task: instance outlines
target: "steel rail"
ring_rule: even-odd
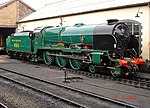
[[[9,108],[7,106],[0,102],[0,108]]]
[[[32,86],[19,81],[12,79],[2,75],[0,75],[1,78],[8,80],[15,83],[23,86],[33,90],[40,93],[44,94],[57,99],[60,101],[60,100],[66,102],[68,104],[73,105],[80,108],[86,108],[86,106],[80,104],[75,102],[62,97],[56,95],[51,93],[38,88]]]

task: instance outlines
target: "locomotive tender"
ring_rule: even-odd
[[[37,61],[42,60],[48,65],[55,64],[62,68],[69,66],[73,69],[76,70],[84,69],[88,67],[89,71],[92,73],[98,72],[100,70],[109,70],[112,75],[116,77],[125,76],[131,76],[136,75],[139,70],[139,66],[144,62],[139,56],[137,49],[138,39],[133,35],[131,35],[128,27],[125,22],[117,20],[108,20],[108,24],[89,25],[85,25],[82,23],[78,23],[71,27],[53,27],[51,26],[43,28],[37,28],[33,31],[25,31],[18,33],[13,34],[12,36],[8,36],[6,43],[6,48],[8,55],[12,58],[25,59],[29,59],[32,61]]]

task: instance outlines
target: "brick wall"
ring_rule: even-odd
[[[10,26],[10,25],[12,26],[16,26],[16,3],[15,2],[5,7],[0,9],[0,25],[3,26]]]
[[[17,1],[20,3],[17,3],[17,10],[18,14],[17,12],[18,16],[17,14],[17,20],[19,20],[23,18],[32,13],[33,13],[33,10],[25,5],[21,2]]]
[[[13,27],[17,26],[16,22],[20,19],[32,13],[33,11],[32,9],[27,6],[23,3],[18,0],[16,0],[16,1],[2,8],[0,8],[0,26],[8,27],[6,26],[11,27],[11,26]]]

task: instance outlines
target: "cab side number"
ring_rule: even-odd
[[[19,48],[19,43],[14,43],[14,47],[17,48]]]

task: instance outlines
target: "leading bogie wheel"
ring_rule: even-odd
[[[111,70],[111,75],[114,77],[122,77],[123,73],[121,68],[119,67],[115,68],[117,69]]]

